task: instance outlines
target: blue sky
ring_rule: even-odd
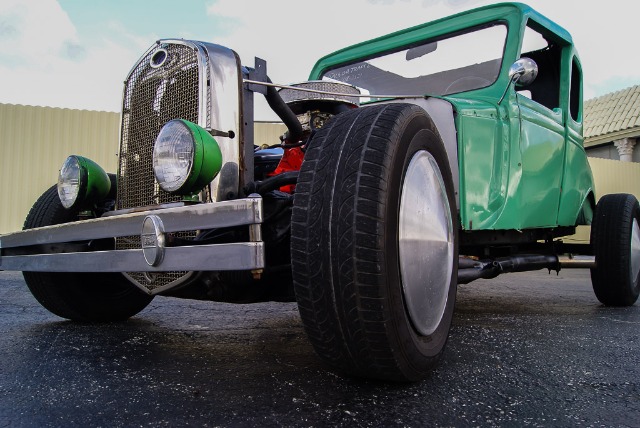
[[[142,36],[155,34],[159,37],[182,35],[183,36],[210,40],[230,34],[237,25],[239,20],[207,13],[207,7],[216,1],[187,0],[180,2],[173,0],[155,0],[151,1],[129,0],[59,0],[58,2],[74,24],[80,36],[89,44],[93,42],[99,43],[102,38],[107,37],[117,39],[119,35],[114,29],[120,26],[128,32]]]
[[[281,84],[305,80],[313,64],[319,57],[345,46],[471,8],[495,2],[486,0],[236,0],[25,0],[0,0],[0,102],[110,111],[119,111],[123,79],[140,55],[158,38],[177,37],[200,39],[228,46],[238,52],[244,64],[252,65],[254,55],[267,59],[270,77]],[[636,49],[638,5],[628,0],[610,0],[606,3],[571,0],[529,0],[529,4],[570,31],[579,49],[585,73],[585,96],[589,98],[640,83],[640,58]]]

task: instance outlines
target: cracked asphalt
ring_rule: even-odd
[[[640,427],[640,303],[626,309],[602,307],[591,290],[588,271],[564,271],[558,276],[544,272],[505,275],[490,281],[479,281],[460,287],[454,323],[443,361],[427,380],[412,384],[389,384],[342,377],[326,370],[313,351],[304,334],[295,303],[235,305],[157,297],[148,308],[126,323],[99,325],[69,323],[48,313],[30,296],[20,274],[0,271],[0,427],[273,426],[419,427],[424,426],[589,426]]]

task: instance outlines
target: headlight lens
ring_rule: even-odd
[[[194,143],[192,135],[186,124],[178,120],[172,120],[163,127],[156,140],[153,153],[153,164],[155,176],[162,189],[168,192],[174,192],[180,190],[187,180],[192,169],[194,158]]]
[[[111,180],[108,175],[99,165],[87,158],[80,156],[72,155],[66,159],[60,171],[57,185],[58,195],[63,206],[68,209],[85,207],[105,199],[110,192],[111,188]]]
[[[76,202],[80,191],[81,181],[81,169],[77,157],[73,156],[69,156],[65,161],[60,171],[58,181],[57,188],[59,197],[63,206],[68,209],[72,207]]]
[[[168,192],[180,194],[190,194],[199,191],[219,173],[222,163],[222,157],[220,149],[216,141],[207,131],[195,124],[186,120],[176,119],[168,122],[161,130],[155,142],[153,154],[153,166],[156,179],[162,189]]]

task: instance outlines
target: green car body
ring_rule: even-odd
[[[466,231],[541,228],[590,224],[595,206],[593,178],[583,145],[582,74],[579,57],[568,32],[528,6],[517,3],[505,3],[477,9],[404,30],[340,50],[319,60],[310,74],[310,80],[319,80],[332,70],[351,64],[362,64],[368,59],[416,45],[422,45],[476,29],[505,26],[507,30],[502,59],[497,78],[486,87],[450,94],[435,94],[453,105],[457,135],[459,178],[459,210],[462,229]],[[509,68],[522,55],[523,38],[527,27],[540,32],[553,46],[556,61],[552,87],[545,90],[552,91],[555,103],[548,102],[546,106],[517,93],[510,83]]]
[[[442,356],[453,318],[458,286],[507,274],[534,270],[589,269],[596,298],[606,306],[633,306],[640,295],[640,205],[633,194],[603,195],[596,205],[593,178],[583,145],[582,68],[569,33],[527,6],[515,2],[487,6],[408,29],[337,51],[318,60],[307,81],[291,85],[274,84],[267,74],[267,62],[256,58],[255,67],[244,67],[233,50],[211,43],[178,39],[161,39],[140,58],[125,80],[118,175],[108,175],[83,157],[71,156],[64,165],[57,183],[36,201],[25,221],[25,230],[0,236],[0,270],[23,270],[28,288],[43,306],[60,317],[83,322],[121,321],[138,313],[157,295],[235,303],[296,300],[302,323],[317,354],[339,373],[385,380],[410,381],[424,379]],[[254,94],[261,94],[288,129],[278,140],[262,146],[254,143]],[[591,225],[590,242],[566,242],[559,238],[575,234],[577,225]]]

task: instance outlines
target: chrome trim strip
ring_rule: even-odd
[[[183,207],[187,205],[183,202],[172,202],[168,203],[150,206],[131,208],[109,211],[103,214],[102,218],[140,212],[151,212],[155,210],[179,207]]]
[[[255,224],[263,222],[262,199],[253,197],[244,199],[140,212],[62,224],[26,230],[0,236],[0,248],[8,248],[42,244],[78,241],[136,235],[141,234],[143,219],[151,213],[161,218],[165,228],[165,232],[173,232]],[[188,270],[182,267],[177,270]]]
[[[211,126],[208,119],[209,113],[209,102],[207,90],[208,90],[208,81],[212,77],[208,76],[207,70],[208,64],[210,60],[207,55],[205,49],[198,43],[192,42],[194,50],[198,53],[196,55],[198,62],[198,83],[199,87],[198,94],[199,99],[198,114],[198,125],[203,128],[206,128]]]
[[[203,101],[209,100],[209,105],[202,106],[205,112],[208,108],[209,123],[200,126],[225,131],[233,131],[235,138],[220,136],[216,137],[222,152],[224,163],[221,171],[211,184],[211,196],[214,201],[220,201],[236,198],[241,188],[240,174],[244,169],[242,156],[244,140],[241,131],[241,100],[242,96],[241,75],[241,66],[234,51],[228,48],[211,43],[197,42],[205,66],[209,67],[210,84],[203,94]],[[202,83],[207,83],[205,78]]]
[[[248,79],[243,79],[243,83],[259,85],[269,87],[294,90],[304,92],[335,96],[345,96],[357,98],[387,98],[391,99],[398,98],[396,99],[433,98],[431,97],[441,98],[441,96],[426,94],[389,95],[379,94],[344,94],[344,93],[310,89],[294,86],[264,82]],[[326,81],[328,82],[335,83],[332,81]],[[338,83],[345,83],[343,82],[335,82]]]
[[[142,250],[135,249],[106,251],[30,255],[24,256],[4,256],[0,258],[0,269],[6,270],[50,272],[150,272],[177,271],[183,270],[202,271],[246,270],[264,268],[264,244],[261,242],[247,243],[216,244],[165,248],[164,260],[157,266],[151,266],[146,263]]]

